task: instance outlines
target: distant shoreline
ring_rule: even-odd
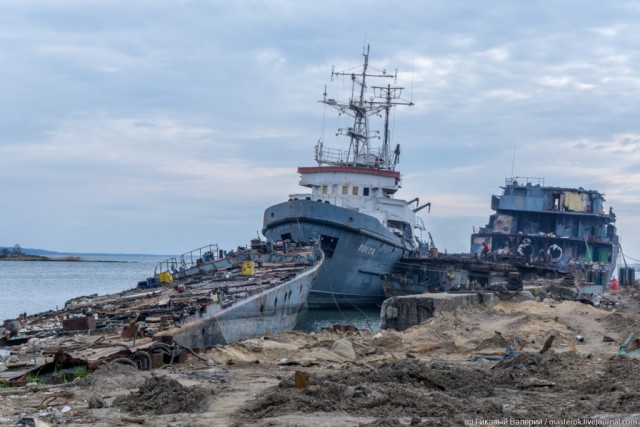
[[[90,260],[77,256],[72,256],[50,257],[45,256],[24,254],[14,255],[0,256],[0,261],[27,261],[25,262],[33,261],[68,262],[97,262],[120,263],[126,262],[128,261],[110,260]]]

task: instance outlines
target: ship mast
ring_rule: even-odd
[[[394,170],[396,161],[392,162],[389,148],[390,142],[389,119],[391,108],[400,105],[413,105],[412,102],[401,101],[402,87],[382,86],[372,86],[374,94],[369,100],[365,99],[367,87],[366,78],[391,78],[397,81],[397,70],[392,76],[383,69],[381,73],[373,74],[368,73],[369,63],[368,64],[370,46],[368,45],[363,52],[364,60],[361,73],[337,72],[332,69],[331,79],[335,76],[351,76],[352,86],[351,96],[348,103],[339,102],[334,99],[327,99],[326,88],[322,102],[339,110],[341,114],[346,114],[353,117],[353,126],[345,129],[339,129],[337,135],[343,135],[348,136],[350,141],[348,150],[345,154],[341,151],[324,148],[321,141],[316,147],[316,160],[318,164],[339,165],[346,165],[358,167],[371,167],[379,169]],[[377,149],[371,148],[370,139],[379,138],[378,132],[370,132],[368,120],[369,116],[380,113],[384,110],[384,132],[382,145]]]
[[[406,102],[394,101],[400,99],[403,88],[397,87],[392,87],[389,83],[386,87],[379,87],[373,86],[375,97],[384,99],[385,103],[381,104],[384,109],[384,130],[383,143],[381,149],[381,154],[383,158],[390,162],[390,154],[389,150],[390,142],[389,117],[391,108],[398,105],[405,105],[412,106],[413,102]],[[394,151],[399,156],[399,144]],[[394,162],[393,167],[397,162],[397,157]]]

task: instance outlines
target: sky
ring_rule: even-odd
[[[0,17],[0,245],[74,252],[177,254],[214,242],[224,249],[246,244],[260,233],[264,209],[302,191],[296,167],[314,165],[313,148],[321,138],[327,146],[341,147],[345,140],[335,138],[336,129],[346,123],[319,102],[326,87],[330,98],[346,99],[350,82],[331,76],[331,69],[344,70],[361,65],[363,46],[370,45],[370,67],[398,72],[398,84],[415,106],[398,108],[392,118],[392,143],[401,145],[402,188],[396,197],[431,202],[431,211],[420,213],[440,252],[468,252],[472,230],[488,223],[491,195],[500,193],[506,177],[542,177],[549,186],[578,187],[600,191],[614,210],[625,256],[640,259],[640,148],[640,4],[634,1],[547,0],[535,1],[346,1],[198,1],[4,0]]]

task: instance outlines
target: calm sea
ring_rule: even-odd
[[[0,327],[2,320],[16,318],[22,313],[33,314],[64,307],[65,302],[76,297],[94,294],[104,295],[118,292],[136,287],[138,282],[152,276],[157,263],[165,260],[168,256],[140,255],[80,255],[87,262],[39,261],[0,261]],[[359,329],[378,330],[380,322],[380,309],[370,309],[358,310],[354,309],[342,310],[314,310],[303,312],[296,329],[312,332],[334,325],[353,325]]]
[[[0,261],[0,320],[18,317],[20,313],[34,314],[53,309],[64,307],[65,302],[75,297],[94,294],[102,295],[117,292],[136,287],[137,282],[153,275],[156,264],[168,257],[164,256],[138,255],[80,255],[86,262],[42,261]]]

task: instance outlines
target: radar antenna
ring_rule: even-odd
[[[367,78],[389,78],[396,82],[398,73],[397,68],[392,75],[384,69],[373,73],[369,71],[369,59],[370,45],[363,49],[364,59],[361,72],[343,71],[335,71],[335,67],[332,68],[331,75],[332,81],[334,76],[350,77],[352,83],[351,94],[348,102],[340,102],[327,97],[326,88],[321,102],[338,110],[340,114],[345,114],[353,117],[353,125],[343,129],[339,129],[337,135],[343,135],[349,137],[349,148],[345,154],[316,147],[316,161],[321,164],[361,166],[390,170],[394,170],[399,158],[399,150],[392,161],[389,147],[391,138],[389,126],[390,109],[399,105],[413,106],[413,102],[402,100],[401,96],[403,88],[389,85],[383,86],[372,86],[373,96],[366,98],[367,84]],[[377,138],[378,133],[369,130],[369,117],[375,114],[384,118],[384,129],[381,146],[376,150],[371,147],[370,140]]]

